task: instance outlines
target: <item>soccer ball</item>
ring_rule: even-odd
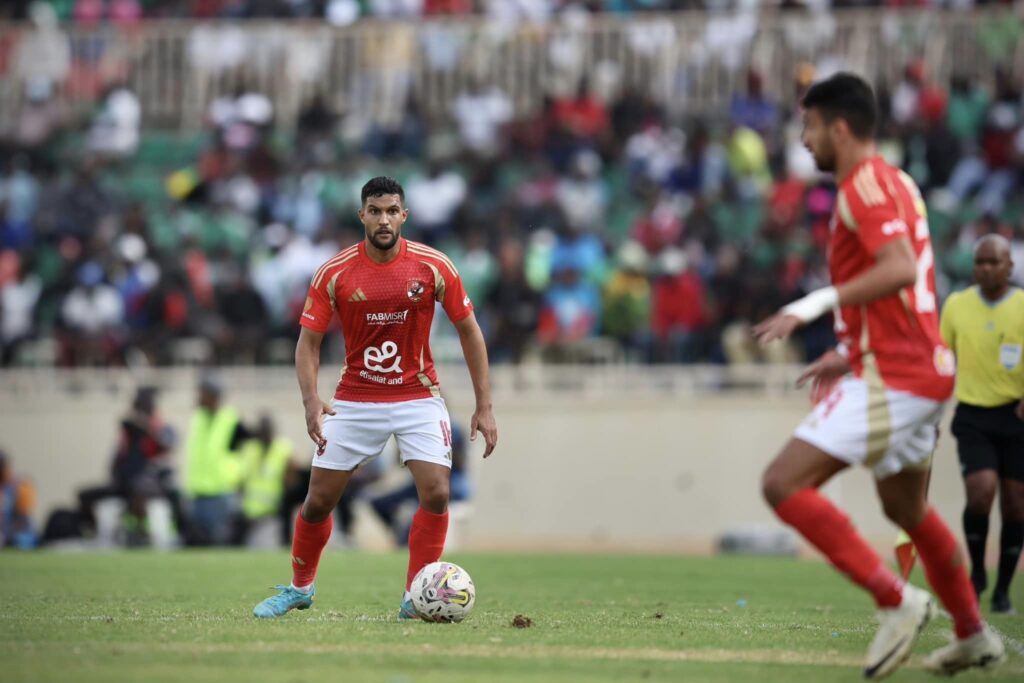
[[[427,565],[420,570],[413,579],[410,590],[411,598],[415,610],[423,620],[433,622],[460,622],[470,614],[475,602],[475,589],[473,581],[467,572],[459,566],[449,562],[438,561]]]

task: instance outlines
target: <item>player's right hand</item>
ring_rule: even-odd
[[[803,324],[801,320],[793,315],[781,311],[753,327],[753,334],[762,346],[776,340],[785,340],[798,328]]]
[[[806,368],[797,379],[797,387],[801,387],[811,380],[811,403],[816,404],[828,395],[841,378],[851,370],[848,360],[832,348],[824,354],[817,360]]]
[[[335,410],[327,403],[317,398],[305,403],[305,414],[308,434],[317,447],[319,455],[325,451],[327,441],[322,432],[322,415],[336,415]]]

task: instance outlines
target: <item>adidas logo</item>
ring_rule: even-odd
[[[348,302],[363,302],[367,301],[367,297],[360,288],[356,288],[358,289],[349,297]]]

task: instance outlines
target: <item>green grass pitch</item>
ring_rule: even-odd
[[[291,578],[286,553],[188,552],[169,554],[129,552],[112,554],[46,553],[0,554],[0,681],[24,683],[140,681],[311,683],[379,681],[387,683],[541,681],[836,682],[860,680],[860,662],[875,628],[869,599],[821,562],[761,558],[507,554],[455,554],[445,558],[463,565],[474,578],[478,593],[475,611],[465,623],[453,625],[398,622],[396,616],[404,575],[405,555],[329,551],[322,560],[314,608],[272,621],[257,621],[250,613],[255,603],[270,594],[268,587]],[[994,616],[989,620],[1008,640],[1009,661],[997,673],[966,673],[956,680],[1024,681],[1024,616]],[[922,654],[944,643],[950,624],[942,617],[925,631],[910,662],[890,679],[904,682],[935,680],[920,668]],[[510,624],[517,613],[530,617],[535,625],[520,630]],[[1018,580],[1013,602],[1024,608],[1024,593]]]

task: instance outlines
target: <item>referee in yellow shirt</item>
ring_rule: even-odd
[[[972,565],[971,579],[979,596],[988,586],[984,562],[990,512],[998,487],[1002,524],[997,582],[991,598],[992,612],[1012,613],[1009,588],[1024,542],[1024,367],[1022,356],[1024,345],[1024,291],[1010,285],[1012,266],[1009,241],[991,233],[977,242],[974,252],[974,275],[977,285],[949,296],[941,314],[941,334],[957,358],[956,398],[958,402],[951,429],[956,439],[966,493],[963,525]]]

